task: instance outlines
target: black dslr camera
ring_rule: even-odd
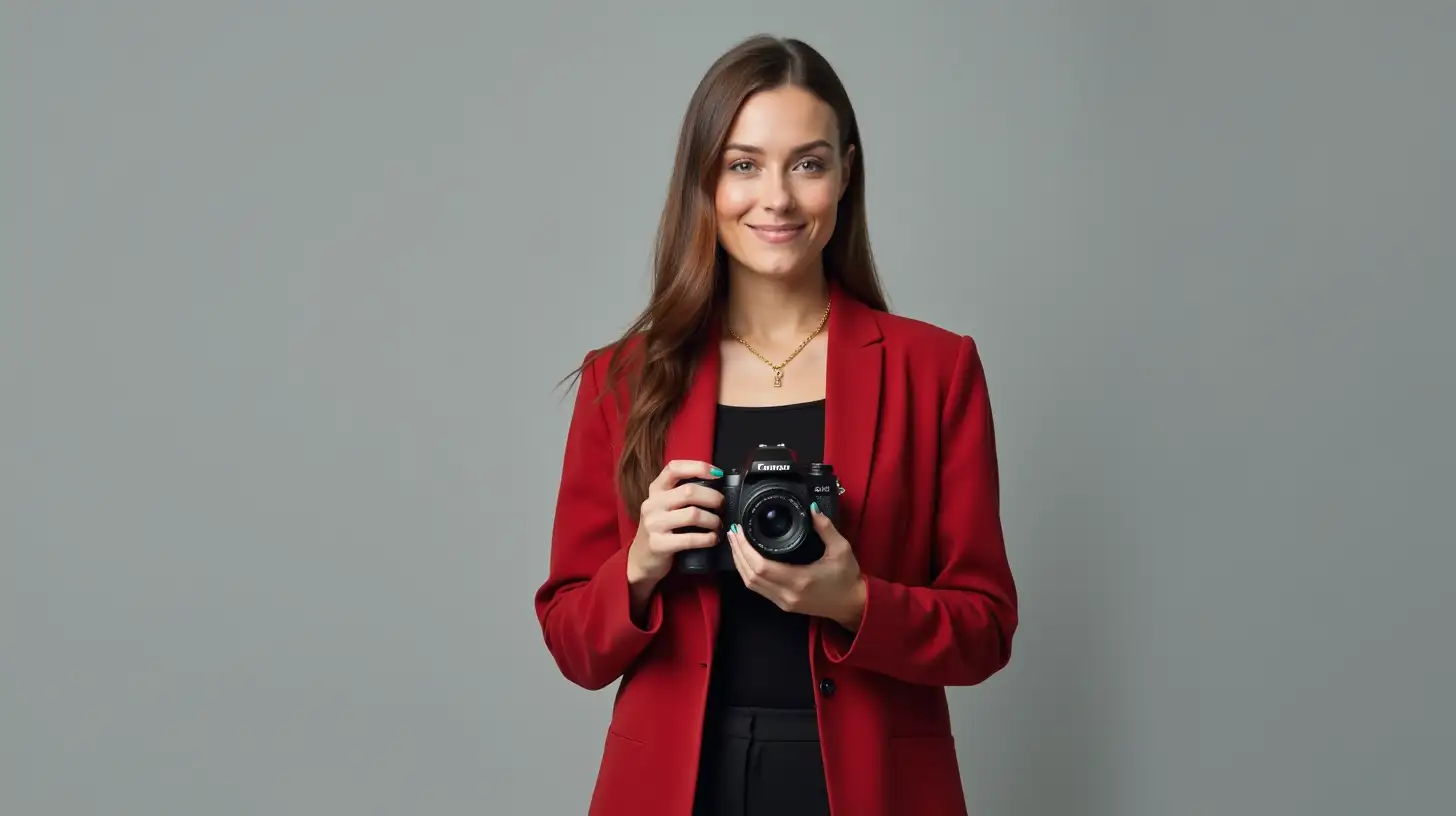
[[[824,553],[824,545],[814,528],[810,508],[811,501],[832,521],[837,521],[838,499],[842,491],[830,465],[823,463],[799,464],[793,451],[781,445],[760,445],[742,471],[732,470],[719,479],[687,479],[683,483],[697,483],[716,489],[724,495],[725,500],[719,512],[721,520],[717,542],[713,547],[680,551],[675,560],[678,572],[694,574],[736,570],[726,536],[728,528],[735,523],[740,526],[747,542],[766,558],[781,562],[801,565],[817,561]],[[706,532],[704,528],[688,527],[677,532]]]

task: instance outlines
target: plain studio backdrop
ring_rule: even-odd
[[[0,20],[0,813],[12,816],[584,814],[614,690],[588,693],[561,679],[543,644],[530,599],[543,577],[570,395],[554,387],[585,353],[622,330],[647,293],[647,259],[682,112],[699,76],[722,50],[758,30],[803,37],[841,71],[862,119],[872,235],[894,310],[976,336],[984,355],[999,434],[1007,540],[1024,607],[1012,665],[983,686],[950,692],[968,796],[976,814],[1122,816],[1443,814],[1456,794],[1453,500],[1456,268],[1456,6],[1448,2],[1294,2],[744,3],[218,2],[6,3]]]

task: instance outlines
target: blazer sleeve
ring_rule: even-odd
[[[626,571],[627,548],[621,542],[618,523],[619,500],[615,487],[615,461],[594,367],[589,358],[583,369],[567,436],[551,537],[548,576],[534,595],[534,604],[548,650],[564,676],[575,684],[595,691],[618,679],[658,633],[664,612],[660,593],[653,592],[642,626],[632,619]]]
[[[1017,593],[1005,549],[999,507],[999,478],[992,415],[981,361],[973,340],[963,335],[941,419],[940,455],[931,581],[927,586],[911,586],[865,575],[866,599],[859,626],[853,634],[834,624],[825,625],[824,647],[830,662],[876,671],[908,682],[939,686],[978,685],[1009,663],[1013,636],[1018,624]]]

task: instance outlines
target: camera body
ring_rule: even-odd
[[[736,522],[750,545],[766,558],[779,562],[801,565],[817,561],[824,553],[824,545],[814,528],[810,507],[813,502],[831,521],[838,522],[839,495],[843,492],[830,464],[822,463],[799,464],[795,452],[781,444],[772,446],[760,444],[741,470],[731,470],[719,479],[691,479],[684,482],[705,485],[721,492],[725,500],[719,511],[721,521],[716,545],[706,548],[678,552],[674,563],[677,571],[691,574],[736,571],[727,537],[727,529]],[[677,532],[707,532],[703,528],[689,527]]]

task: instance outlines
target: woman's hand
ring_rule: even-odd
[[[825,553],[818,561],[805,565],[791,565],[767,559],[747,542],[741,529],[736,526],[729,531],[728,537],[738,572],[747,587],[772,601],[782,610],[831,619],[852,632],[858,628],[865,604],[865,589],[860,568],[848,541],[840,534],[829,519],[815,507],[811,510],[814,528],[825,544]]]
[[[671,461],[649,486],[648,495],[641,506],[638,531],[629,549],[627,567],[629,585],[650,589],[670,571],[676,553],[688,549],[706,548],[715,544],[721,521],[714,511],[721,507],[725,497],[718,490],[695,483],[679,484],[682,480],[691,478],[714,479],[721,477],[723,473],[706,462],[690,460]],[[675,532],[685,527],[699,527],[709,532]]]

